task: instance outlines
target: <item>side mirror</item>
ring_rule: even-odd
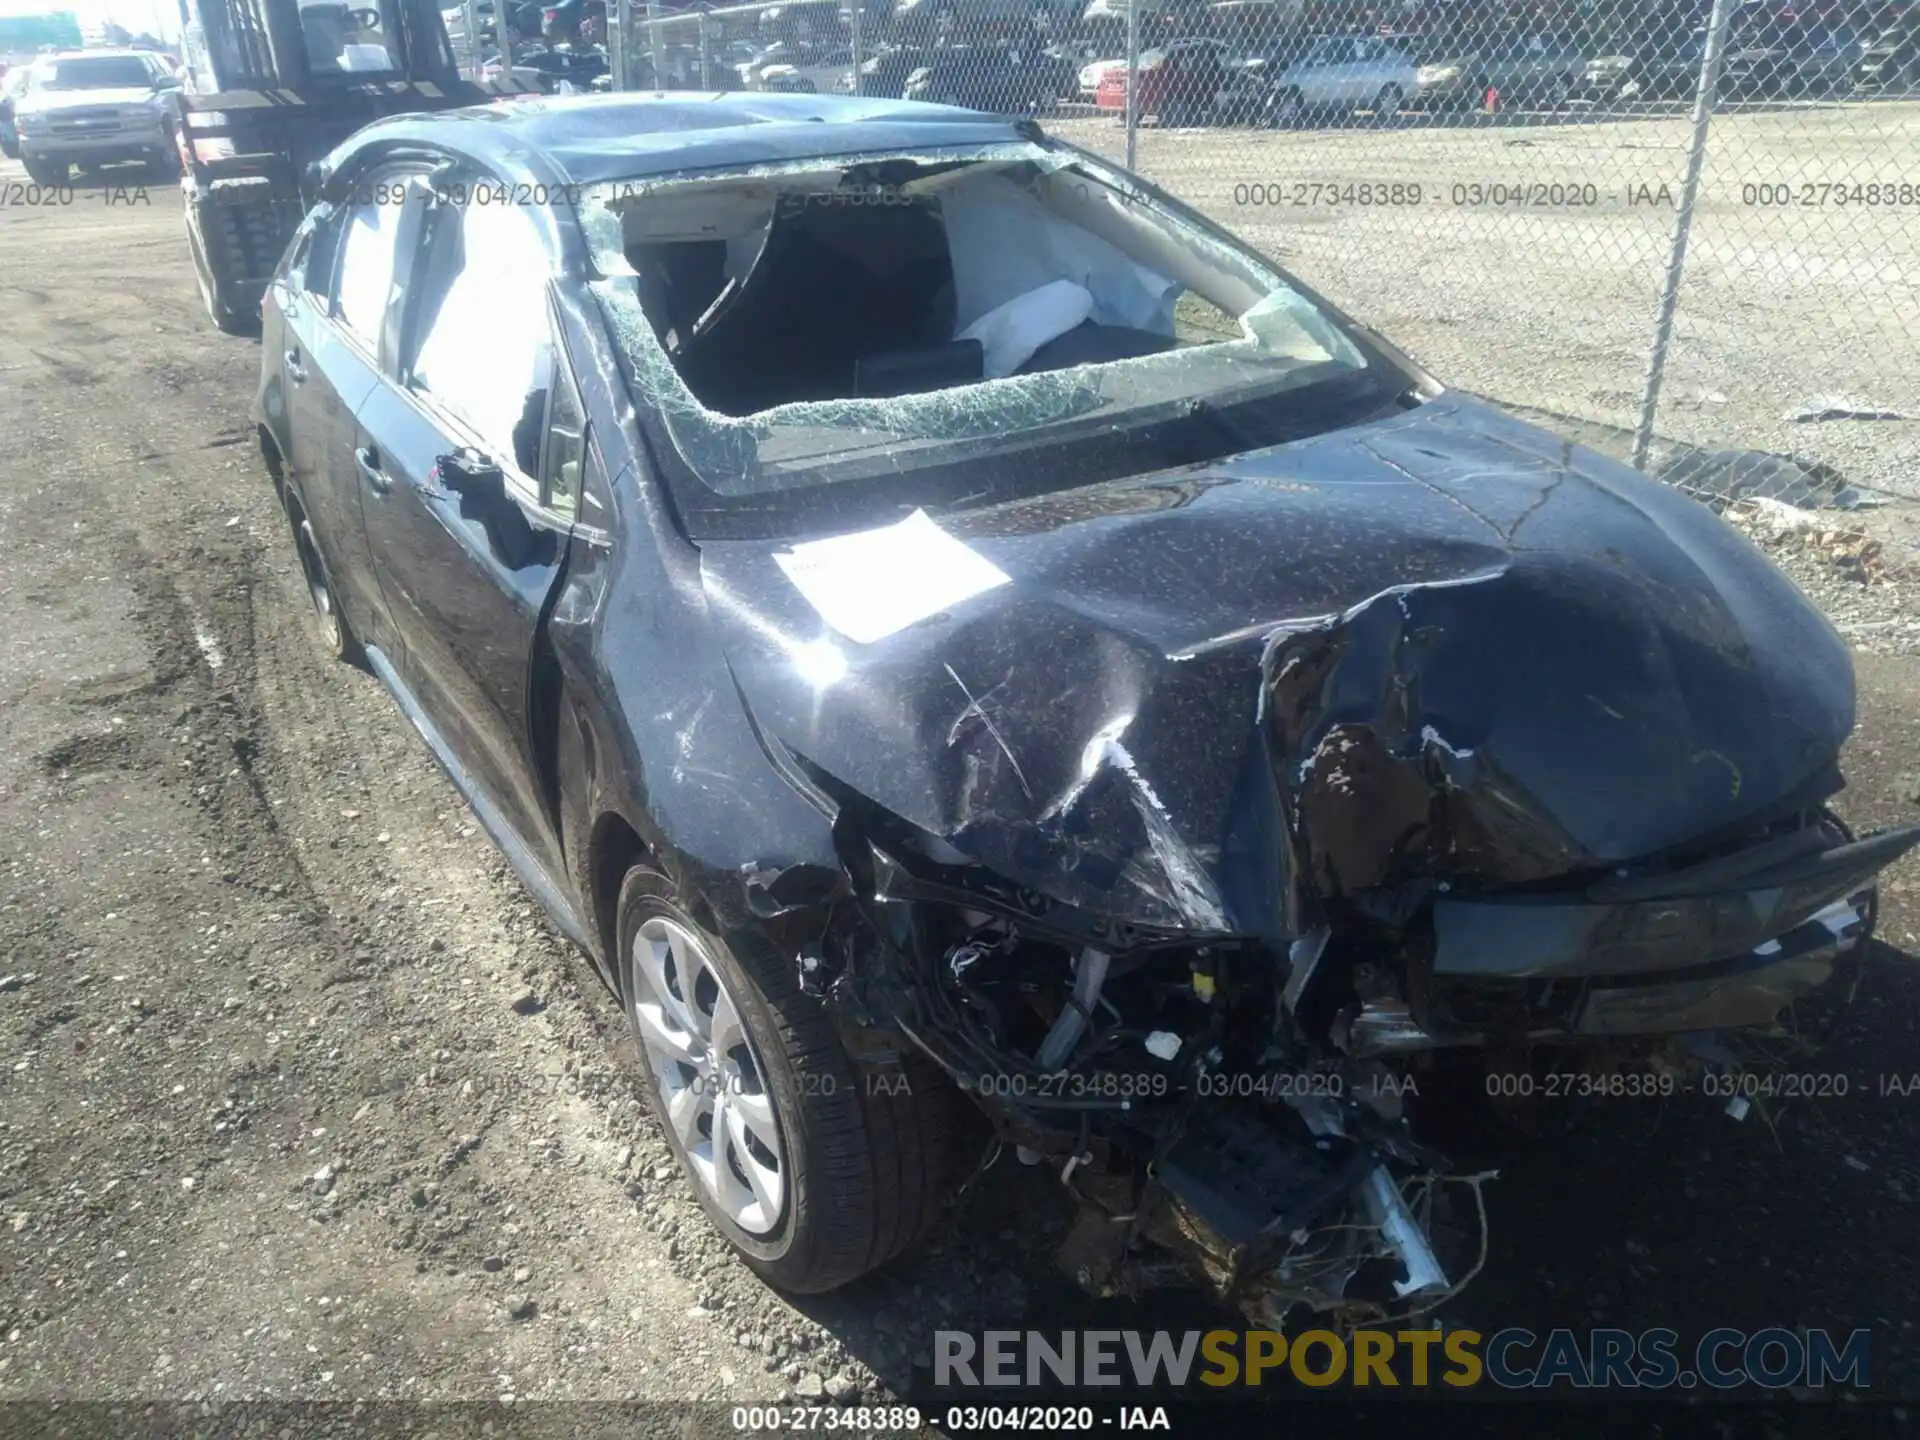
[[[447,489],[467,499],[480,502],[505,500],[505,477],[499,466],[476,450],[463,448],[438,458],[435,469],[441,484]]]

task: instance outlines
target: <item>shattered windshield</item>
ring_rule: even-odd
[[[861,157],[599,186],[581,208],[600,279],[594,287],[651,415],[699,482],[719,497],[747,497],[981,460],[1172,421],[1207,425],[1213,454],[1252,448],[1240,412],[1378,365],[1335,320],[1258,257],[1179,215],[1086,156],[1020,143],[923,154]]]

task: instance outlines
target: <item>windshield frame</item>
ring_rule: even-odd
[[[1298,384],[1277,369],[1256,385],[1220,386],[1207,395],[1135,404],[1122,428],[1090,416],[1059,419],[1018,432],[934,442],[948,448],[937,461],[880,473],[858,454],[822,457],[815,469],[835,477],[735,492],[714,487],[679,443],[652,376],[643,372],[608,307],[608,292],[632,281],[631,273],[603,273],[590,285],[602,330],[621,370],[645,444],[692,539],[789,538],[856,528],[903,507],[946,513],[1226,457],[1349,427],[1395,408],[1412,392],[1428,399],[1439,387],[1386,342],[1255,248],[1187,205],[1100,156],[1052,136],[1021,143],[1085,170],[1276,279],[1272,293],[1291,292],[1358,357],[1359,365],[1332,358],[1301,368]],[[879,152],[857,151],[808,162],[822,170],[871,162]],[[962,160],[994,147],[956,146],[927,151],[923,158]],[[747,172],[715,169],[670,178],[721,181]],[[591,196],[577,200],[590,254],[599,246],[586,214]],[[1140,363],[1123,359],[1097,367],[1109,372]]]

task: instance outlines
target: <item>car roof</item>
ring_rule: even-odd
[[[880,151],[908,151],[1017,141],[1037,134],[1032,124],[955,107],[885,99],[797,94],[732,92],[637,95],[629,93],[516,99],[484,106],[396,117],[364,128],[333,157],[333,169],[367,146],[415,143],[446,149],[478,161],[503,178],[586,185],[674,173],[809,160]]]

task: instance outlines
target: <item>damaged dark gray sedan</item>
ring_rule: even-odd
[[[1791,584],[1707,509],[1623,467],[1444,389],[1387,344],[1187,208],[1030,125],[932,105],[760,95],[539,101],[376,123],[341,148],[267,298],[259,429],[328,642],[383,680],[557,924],[590,954],[632,1019],[660,1118],[716,1226],[769,1282],[803,1292],[841,1285],[911,1246],[971,1168],[1001,1147],[1055,1171],[1081,1209],[1063,1258],[1083,1284],[1108,1292],[1185,1277],[1271,1321],[1302,1305],[1353,1319],[1430,1307],[1465,1276],[1429,1239],[1446,1167],[1404,1102],[1407,1077],[1477,1054],[1647,1076],[1671,1075],[1706,1031],[1770,1025],[1870,930],[1874,877],[1920,830],[1855,839],[1829,811],[1855,700],[1847,649]]]

